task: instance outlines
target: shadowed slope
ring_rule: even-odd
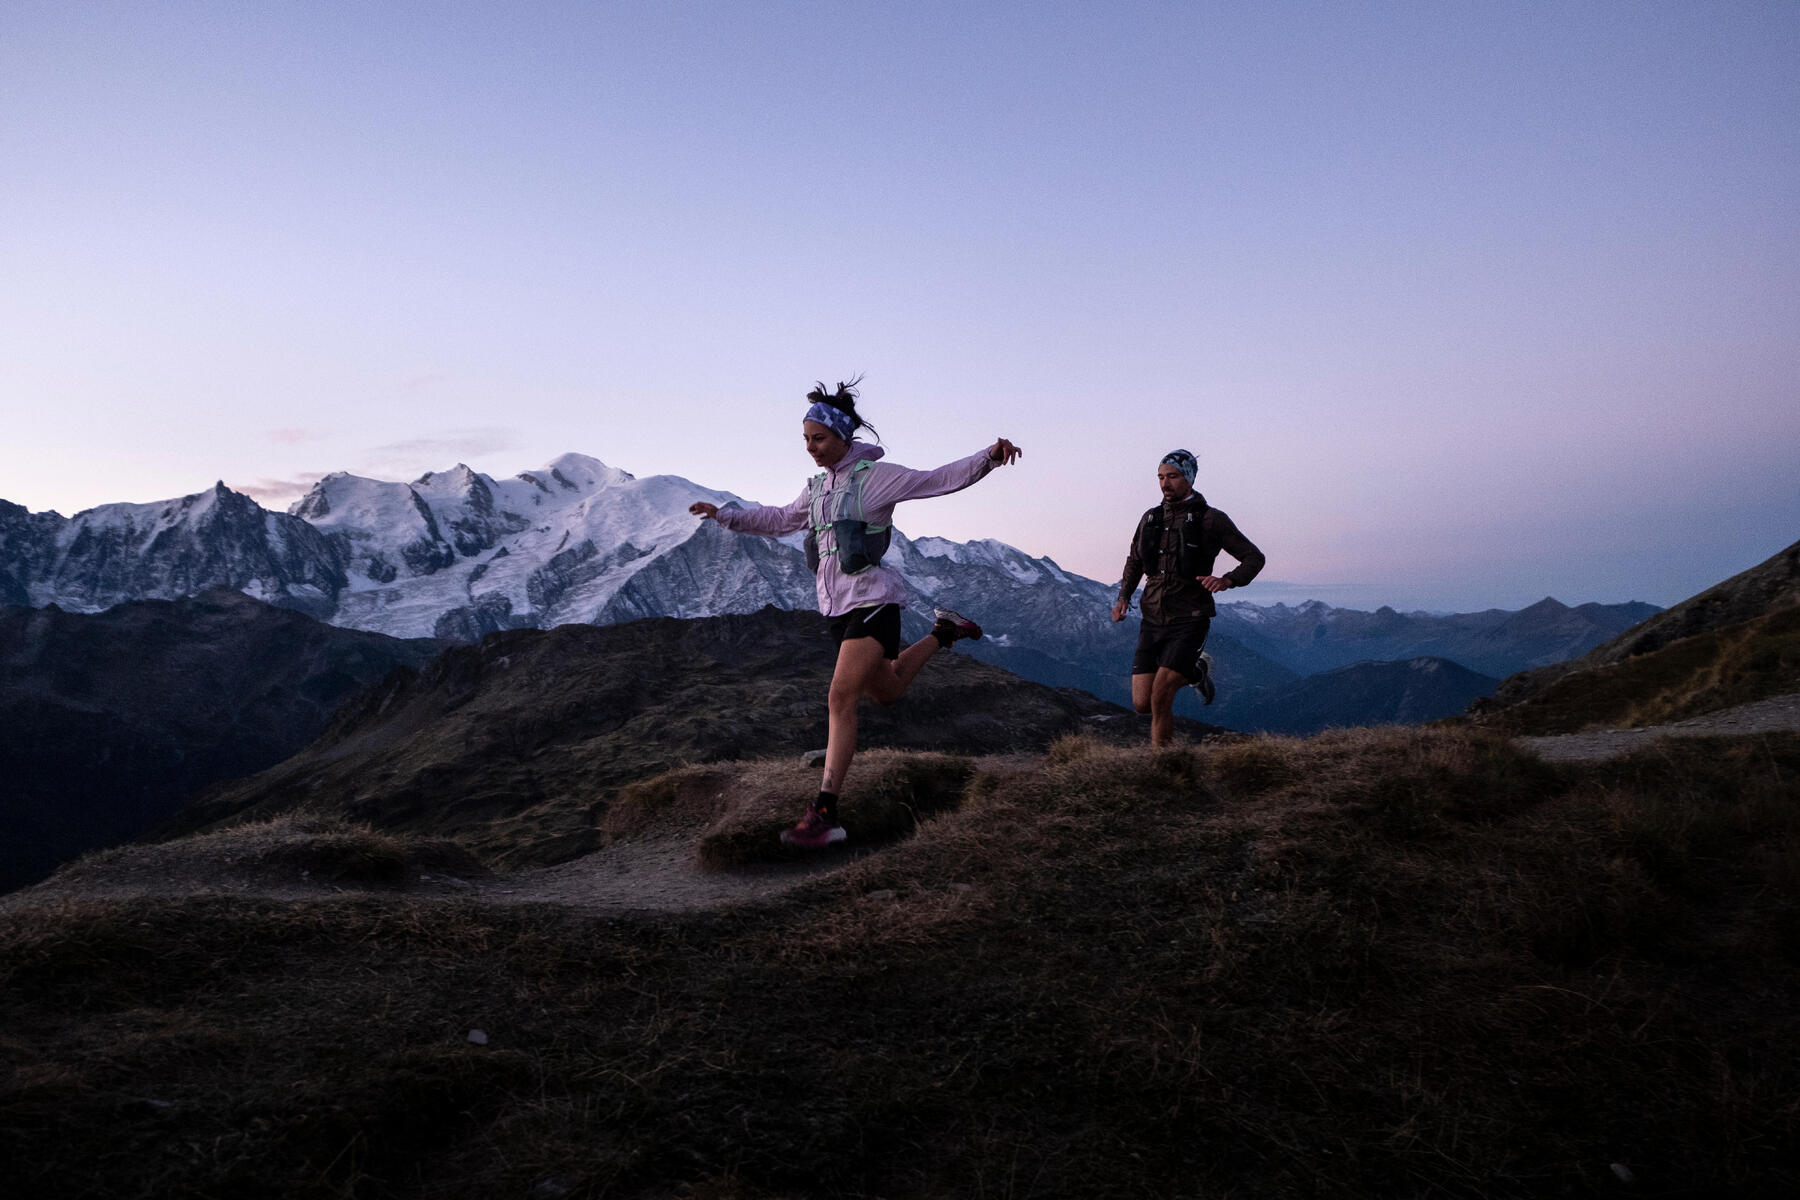
[[[764,609],[761,613],[686,621],[657,619],[610,627],[570,626],[493,634],[477,646],[453,648],[419,674],[395,678],[346,707],[316,744],[269,772],[213,790],[163,830],[175,834],[229,819],[263,818],[298,809],[331,813],[382,828],[453,836],[501,866],[560,862],[600,846],[599,821],[618,786],[690,763],[802,753],[826,743],[825,698],[836,652],[818,615]],[[1058,736],[1085,729],[1117,729],[1121,737],[1142,737],[1138,717],[1081,692],[1033,684],[957,653],[941,653],[925,666],[906,697],[892,708],[862,705],[860,745],[971,754],[1041,748]],[[854,769],[845,796],[853,803],[858,788]],[[1183,721],[1190,737],[1212,728]]]
[[[441,648],[429,640],[406,641],[331,626],[226,589],[179,601],[136,601],[96,614],[65,613],[59,609],[0,609],[0,889],[21,885],[80,852],[134,836],[168,815],[203,785],[266,768],[306,745],[323,729],[338,703],[401,666],[421,666]]]
[[[1664,645],[1647,653],[1567,673],[1521,703],[1476,717],[1483,723],[1518,734],[1543,735],[1575,732],[1592,727],[1633,728],[1675,721],[1800,690],[1800,604]]]

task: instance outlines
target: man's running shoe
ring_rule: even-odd
[[[1201,651],[1196,662],[1197,674],[1191,685],[1200,693],[1205,705],[1210,705],[1215,701],[1216,687],[1212,675],[1213,660],[1209,652]]]
[[[779,839],[786,845],[804,849],[821,849],[846,839],[847,834],[842,826],[826,816],[815,803],[809,805],[806,813],[795,826],[782,832]]]
[[[948,640],[940,636],[940,641],[947,645],[961,639],[979,640],[982,636],[981,626],[950,609],[939,608],[934,610],[935,624],[932,631],[934,635],[943,634],[948,635]]]

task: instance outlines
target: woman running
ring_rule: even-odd
[[[937,608],[931,634],[902,651],[899,646],[904,588],[899,574],[879,562],[889,542],[893,507],[902,501],[956,493],[1020,456],[1021,449],[1003,437],[986,449],[932,471],[918,471],[882,461],[884,448],[853,438],[857,428],[872,428],[856,413],[857,379],[827,394],[821,382],[807,397],[810,404],[802,424],[805,449],[823,473],[811,479],[795,501],[783,507],[692,504],[689,511],[733,531],[777,538],[806,528],[809,564],[815,572],[817,600],[839,649],[828,698],[828,745],[819,795],[796,825],[781,835],[785,844],[817,849],[845,839],[836,806],[856,749],[857,705],[865,695],[885,704],[899,700],[928,658],[962,638],[980,639],[980,626],[951,610]]]

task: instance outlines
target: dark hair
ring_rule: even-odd
[[[846,414],[852,419],[852,430],[867,428],[878,442],[879,432],[856,412],[856,402],[859,395],[858,388],[864,376],[859,374],[847,382],[839,381],[834,392],[827,392],[823,382],[816,382],[813,390],[807,394],[807,400],[816,403],[824,403]]]

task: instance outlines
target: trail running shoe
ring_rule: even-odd
[[[981,626],[950,609],[939,608],[934,610],[935,624],[933,630],[934,634],[941,630],[950,634],[952,642],[963,639],[978,640],[982,637]]]
[[[804,816],[795,826],[782,832],[779,839],[786,845],[804,849],[822,849],[834,843],[844,841],[848,835],[843,827],[824,815],[815,804],[810,804]]]
[[[1196,664],[1198,672],[1196,677],[1192,682],[1192,686],[1199,692],[1205,705],[1212,705],[1216,694],[1216,687],[1212,675],[1213,660],[1209,652],[1201,651],[1198,656]]]

